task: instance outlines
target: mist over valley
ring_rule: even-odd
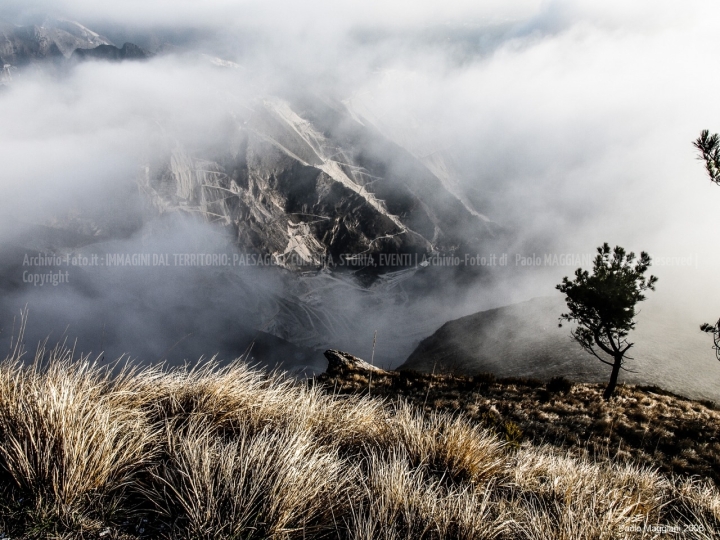
[[[690,4],[674,23],[659,9],[650,17],[613,5],[602,13],[585,3],[556,2],[477,7],[460,5],[439,20],[427,6],[409,20],[374,3],[366,14],[311,2],[293,23],[256,4],[218,5],[201,12],[185,3],[169,19],[159,6],[102,9],[71,1],[55,5],[7,3],[2,10],[0,61],[4,66],[0,97],[2,184],[0,243],[0,339],[9,348],[21,309],[30,311],[25,340],[29,350],[41,340],[74,342],[76,350],[113,359],[124,354],[141,362],[181,363],[215,355],[226,361],[245,354],[263,365],[311,373],[324,370],[324,349],[343,349],[392,369],[406,362],[418,345],[449,320],[539,297],[560,296],[553,287],[579,266],[589,267],[594,249],[604,241],[651,253],[660,285],[641,309],[658,320],[668,344],[645,361],[674,373],[689,367],[671,350],[690,352],[708,373],[714,367],[712,346],[696,327],[715,318],[714,194],[689,143],[717,113],[703,54],[693,43],[714,38],[698,4]],[[543,374],[542,360],[530,347],[521,365],[478,338],[486,334],[481,325],[454,339],[468,342],[466,370]],[[572,346],[568,330],[549,332],[563,308],[523,319],[523,334],[562,348]],[[695,369],[688,369],[677,392],[714,397],[707,378],[694,389]],[[579,379],[603,371],[590,357],[567,369]],[[495,327],[493,343],[511,343],[514,329]],[[53,264],[29,264],[51,254]],[[645,317],[637,324],[640,341]]]

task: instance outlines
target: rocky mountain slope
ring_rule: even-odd
[[[367,256],[381,253],[410,255],[409,259],[396,259],[389,265],[375,258],[370,265],[409,266],[415,255],[451,254],[461,250],[476,251],[492,233],[490,220],[473,209],[458,190],[440,155],[423,161],[381,134],[372,123],[337,100],[302,92],[291,97],[259,96],[245,107],[228,112],[223,137],[192,148],[168,138],[166,155],[150,155],[140,182],[142,192],[158,212],[180,211],[200,216],[233,229],[237,246],[254,253],[272,256],[275,263],[290,268],[301,266],[324,267],[341,263],[350,266],[367,266]],[[149,53],[129,42],[118,48],[106,38],[76,22],[48,17],[40,25],[20,26],[5,24],[0,27],[0,64],[5,65],[8,78],[13,67],[63,58],[115,60],[148,58]],[[237,65],[225,62],[224,69],[238,69]]]
[[[376,257],[380,253],[410,255],[404,266],[417,255],[448,254],[464,248],[476,248],[492,234],[490,221],[470,209],[446,188],[442,181],[409,153],[351,115],[344,104],[315,96],[307,96],[292,101],[275,97],[258,98],[243,117],[234,116],[227,127],[226,144],[203,149],[173,148],[164,160],[147,167],[140,184],[159,212],[180,211],[204,215],[208,220],[232,228],[239,246],[256,253],[271,255],[279,265],[293,268],[300,266],[323,267],[330,258],[335,265],[366,266],[369,256],[375,255],[374,264],[386,265]]]
[[[9,65],[19,67],[25,66],[32,63],[69,58],[76,49],[93,49],[99,46],[114,46],[108,39],[76,22],[64,19],[57,19],[48,17],[39,24],[34,25],[20,26],[0,21],[0,65]]]

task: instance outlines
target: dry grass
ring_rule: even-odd
[[[87,361],[71,362],[72,351],[58,348],[50,353],[51,361],[43,368],[38,361],[26,367],[13,357],[0,364],[0,457],[2,484],[6,486],[6,501],[14,502],[20,512],[42,516],[42,522],[31,524],[41,533],[46,525],[72,528],[75,524],[91,520],[90,508],[101,509],[93,517],[99,520],[108,517],[103,512],[111,513],[122,498],[125,491],[135,483],[137,474],[152,462],[157,447],[156,434],[140,409],[135,408],[130,394],[123,390],[122,385],[133,380],[127,376],[112,381],[107,371],[99,370]],[[41,349],[36,358],[41,361],[46,352]]]
[[[72,352],[59,347],[51,351],[39,350],[33,363],[22,364],[19,351],[0,363],[0,538],[268,538],[282,540],[316,538],[359,539],[512,539],[657,538],[650,526],[695,526],[699,529],[676,537],[714,538],[720,529],[720,492],[709,483],[666,476],[644,468],[561,455],[545,447],[512,446],[467,418],[368,397],[336,395],[277,375],[256,372],[239,362],[222,368],[210,362],[195,369],[103,369],[86,358],[72,359]],[[645,533],[625,532],[624,527],[645,527]]]
[[[407,401],[425,412],[445,411],[462,414],[471,421],[494,431],[515,447],[524,441],[537,445],[548,443],[560,451],[587,454],[596,459],[606,458],[618,462],[647,464],[667,474],[710,478],[720,485],[720,407],[710,402],[695,401],[668,393],[658,388],[621,385],[610,402],[602,399],[603,385],[574,383],[558,378],[545,382],[539,380],[514,378],[498,379],[486,373],[471,377],[448,374],[431,374],[389,371],[381,374],[373,373],[371,394],[394,401]],[[321,376],[322,383],[341,393],[365,396],[369,391],[369,373],[353,373],[351,377],[341,373]]]
[[[312,537],[324,531],[332,520],[332,510],[338,501],[341,505],[349,486],[345,468],[332,447],[319,447],[308,432],[267,429],[253,435],[239,430],[230,440],[219,436],[204,420],[194,420],[181,431],[168,430],[167,447],[170,455],[155,476],[158,485],[164,488],[157,508],[176,525],[175,535],[186,535],[192,538],[282,538],[302,535]]]

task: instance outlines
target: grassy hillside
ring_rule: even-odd
[[[410,371],[370,372],[342,370],[320,378],[336,392],[374,396],[411,403],[425,411],[445,411],[452,414],[461,413],[467,418],[497,433],[500,437],[513,444],[527,442],[536,445],[545,444],[576,455],[590,455],[597,460],[643,464],[654,467],[665,473],[713,479],[720,486],[720,410],[714,402],[689,400],[656,387],[620,385],[610,403],[602,399],[604,384],[576,384],[562,378],[554,378],[547,382],[529,378],[497,378],[490,374],[471,376],[419,373]]]
[[[656,538],[658,526],[679,528],[685,538],[713,538],[720,529],[720,491],[710,482],[665,475],[637,465],[566,455],[546,446],[517,444],[502,433],[498,436],[467,417],[368,396],[343,395],[321,382],[313,386],[278,376],[255,372],[240,363],[221,368],[213,365],[167,371],[146,368],[126,369],[112,376],[84,358],[73,360],[69,351],[40,351],[34,365],[23,365],[15,354],[0,364],[0,536],[14,538],[104,538],[441,539],[511,539]]]

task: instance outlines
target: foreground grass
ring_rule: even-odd
[[[715,538],[720,530],[720,494],[713,484],[667,476],[643,468],[559,455],[543,447],[511,446],[467,418],[356,395],[337,395],[275,375],[265,375],[238,363],[222,368],[210,363],[190,370],[126,369],[113,375],[84,358],[74,359],[68,350],[40,351],[33,365],[23,365],[16,355],[0,363],[0,534],[12,538],[203,538],[476,539],[514,539],[657,538],[657,526],[678,527],[678,538]]]

